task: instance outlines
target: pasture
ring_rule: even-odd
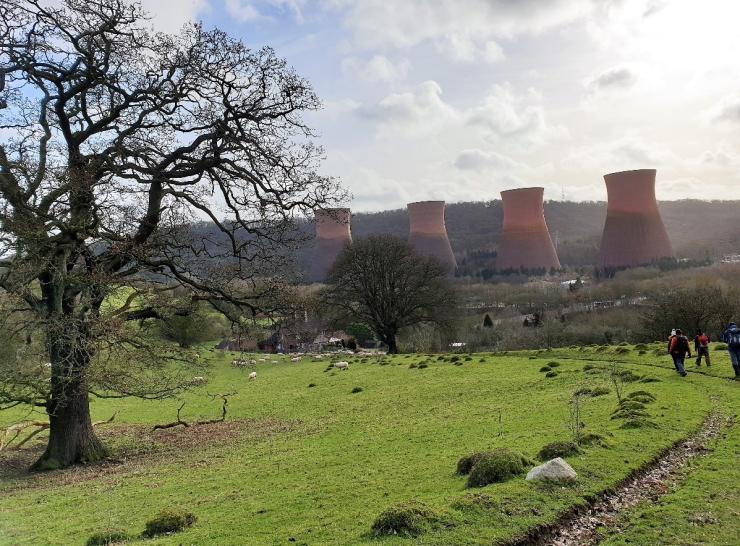
[[[330,360],[305,357],[298,364],[281,355],[256,363],[257,380],[248,381],[250,370],[232,368],[231,360],[242,355],[199,347],[202,367],[192,372],[209,380],[176,400],[154,401],[107,399],[92,402],[94,419],[104,420],[117,413],[114,421],[97,429],[114,452],[111,462],[32,476],[22,470],[39,452],[41,441],[2,454],[0,461],[0,545],[82,545],[93,533],[115,528],[130,534],[135,545],[145,522],[162,509],[181,508],[194,513],[198,522],[181,533],[145,540],[150,545],[203,544],[384,544],[506,544],[613,486],[699,427],[712,410],[732,417],[740,408],[739,384],[730,381],[727,357],[716,350],[713,367],[696,373],[692,362],[687,379],[678,377],[660,351],[662,344],[643,347],[588,347],[504,354],[399,355],[391,357],[340,357],[351,362],[346,372],[330,368]],[[728,425],[705,456],[688,468],[686,482],[655,505],[638,508],[622,522],[633,533],[604,536],[607,544],[654,544],[664,531],[677,544],[702,532],[702,544],[727,544],[740,533],[736,504],[738,493],[738,428]],[[506,447],[534,460],[545,443],[569,439],[570,399],[579,388],[597,394],[581,396],[583,431],[602,438],[566,460],[578,473],[577,483],[567,486],[537,485],[518,477],[481,488],[467,488],[465,477],[455,473],[457,459],[474,451]],[[397,503],[424,502],[439,518],[417,537],[373,536],[370,525],[381,512]],[[624,394],[644,390],[656,398],[644,408],[647,415],[633,428],[625,427],[626,419],[612,418],[618,403],[609,374],[613,361],[624,376]],[[153,424],[174,421],[179,406],[184,421],[217,418],[222,400],[211,395],[230,393],[226,422],[153,431]],[[28,416],[21,413],[3,412],[0,427]],[[712,515],[698,526],[691,519],[698,512]]]

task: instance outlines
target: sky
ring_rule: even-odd
[[[740,0],[143,0],[158,28],[174,32],[188,19],[202,21],[206,27],[219,27],[254,47],[271,46],[312,83],[325,108],[306,117],[327,152],[323,173],[339,177],[352,195],[350,205],[355,212],[400,208],[413,200],[440,199],[449,202],[496,200],[503,189],[543,185],[546,200],[606,200],[603,173],[642,168],[656,168],[658,199],[740,199]]]

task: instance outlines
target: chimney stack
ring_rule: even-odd
[[[324,282],[338,255],[344,248],[352,242],[350,223],[351,215],[349,208],[329,208],[315,211],[315,224],[316,238],[309,277],[312,282]]]
[[[426,201],[407,204],[410,230],[408,241],[418,254],[436,258],[445,268],[450,275],[454,274],[457,267],[456,261],[447,235],[444,216],[445,206],[445,201]]]
[[[656,169],[643,169],[606,174],[604,178],[607,187],[608,199],[607,215],[602,238],[599,261],[600,267],[627,267],[647,264],[659,259],[674,256],[671,243],[660,215],[655,195]]]
[[[497,270],[527,268],[525,269],[546,268],[560,268],[560,263],[545,220],[543,200],[544,188],[540,187],[534,187],[501,191],[504,212],[503,227],[497,253],[496,266]]]

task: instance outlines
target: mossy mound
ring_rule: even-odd
[[[551,371],[552,368],[551,367],[546,365],[540,368],[539,371],[545,373],[543,372],[547,372]]]
[[[150,538],[160,535],[178,532],[192,526],[197,520],[196,516],[189,512],[181,510],[163,510],[156,517],[146,523],[144,532],[141,534],[145,537]]]
[[[472,467],[469,474],[467,482],[467,487],[482,487],[494,483],[502,482],[525,472],[532,463],[529,459],[517,453],[504,448],[493,450],[491,451],[483,452]]]
[[[547,461],[559,457],[565,457],[579,454],[581,451],[577,444],[571,441],[557,441],[544,445],[538,453],[537,456],[540,461]]]
[[[546,365],[552,368],[556,368],[560,366],[561,365],[559,362],[555,361],[551,361]]]
[[[396,535],[406,537],[415,537],[421,534],[442,520],[439,514],[425,504],[415,501],[411,501],[392,506],[381,513],[372,524],[372,533],[376,536]]]
[[[549,378],[553,378],[557,376],[558,374],[558,372],[553,370],[548,372],[545,375],[545,377]]]

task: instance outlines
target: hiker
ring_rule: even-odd
[[[702,356],[703,358],[704,356],[707,367],[711,367],[709,349],[710,337],[701,330],[699,328],[694,339],[694,344],[696,356],[696,366],[700,368]]]
[[[692,358],[689,342],[687,337],[683,335],[682,330],[676,328],[676,332],[669,342],[669,353],[673,360],[676,370],[680,376],[685,377],[687,374],[684,368],[684,362],[687,354],[688,358]]]
[[[728,326],[723,335],[723,340],[727,345],[730,358],[735,374],[735,380],[740,381],[740,329],[735,322],[731,322]]]

